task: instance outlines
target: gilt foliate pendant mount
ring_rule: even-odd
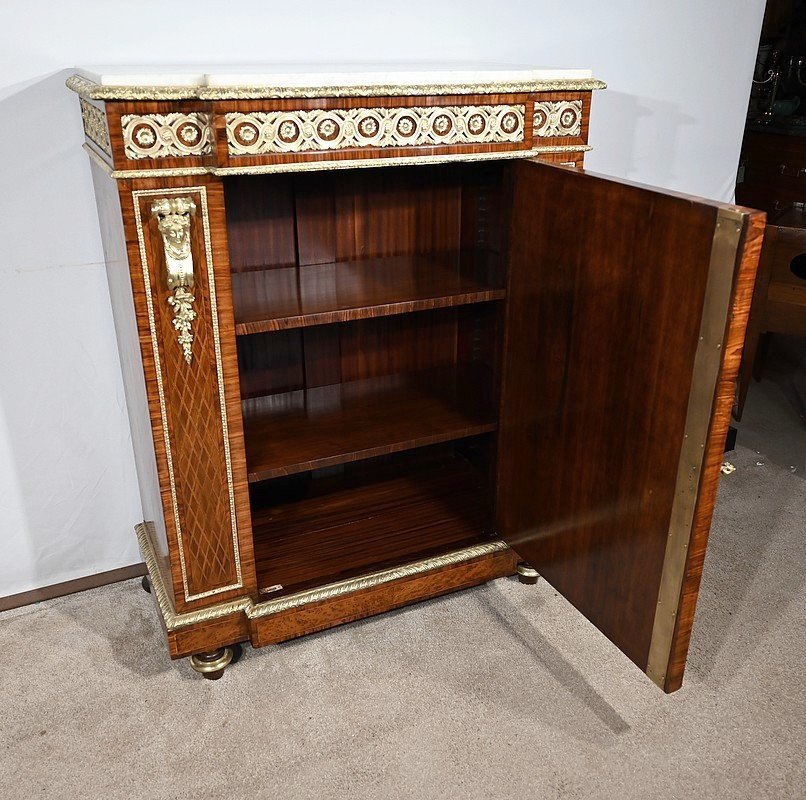
[[[159,198],[151,206],[151,214],[157,221],[158,228],[163,240],[166,269],[167,288],[173,293],[167,300],[174,313],[173,325],[177,333],[177,341],[182,350],[184,359],[189,365],[193,362],[192,346],[194,338],[192,323],[198,317],[194,307],[195,297],[190,290],[194,285],[194,272],[190,233],[191,220],[196,211],[196,205],[190,197]]]
[[[184,359],[189,365],[192,361],[192,345],[193,341],[192,322],[196,319],[197,315],[193,307],[195,296],[182,286],[175,288],[173,296],[169,297],[167,301],[174,311],[173,325],[177,332],[177,340],[182,348]]]

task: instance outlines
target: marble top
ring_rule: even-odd
[[[531,91],[561,89],[595,89],[604,87],[603,83],[594,79],[590,70],[545,68],[507,65],[455,63],[387,63],[383,64],[319,64],[184,66],[103,66],[79,68],[67,84],[82,95],[97,99],[173,99],[189,98],[224,99],[230,97],[276,97],[329,95],[333,96],[397,94],[433,94]]]

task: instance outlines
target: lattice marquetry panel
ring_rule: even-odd
[[[222,353],[218,309],[218,290],[213,262],[206,186],[179,189],[134,191],[135,221],[137,225],[147,314],[159,405],[159,431],[154,430],[164,457],[163,495],[167,522],[174,533],[185,603],[218,597],[244,588],[228,415],[225,394],[225,370],[228,366]],[[154,215],[154,203],[165,199],[163,216]],[[173,284],[168,281],[168,268],[173,260]],[[190,240],[184,241],[183,224]],[[193,282],[185,280],[189,271]]]

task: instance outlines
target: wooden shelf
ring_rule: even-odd
[[[245,440],[249,481],[253,482],[373,457],[493,431],[498,425],[489,368],[482,365],[463,365],[406,374],[399,374],[243,400]]]
[[[491,504],[483,475],[461,458],[452,458],[441,464],[399,468],[393,471],[380,469],[378,474],[358,480],[350,478],[325,479],[310,482],[311,488],[305,496],[292,502],[268,504],[261,507],[253,502],[253,530],[259,589],[281,585],[282,589],[263,594],[268,598],[428,557],[490,539],[493,531]]]
[[[506,291],[478,278],[482,274],[490,274],[488,255],[452,252],[426,255],[413,255],[303,266],[280,267],[233,273],[232,282],[236,322],[236,334],[242,335],[375,317],[503,299]]]

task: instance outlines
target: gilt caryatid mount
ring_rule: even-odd
[[[196,210],[196,205],[190,197],[160,198],[152,204],[151,211],[153,217],[157,220],[158,228],[163,240],[166,267],[167,287],[173,293],[167,300],[174,313],[173,325],[177,332],[177,341],[182,348],[184,359],[189,365],[192,361],[192,347],[193,339],[192,324],[197,315],[193,307],[196,298],[189,290],[194,286],[194,276],[190,234],[191,219]]]

